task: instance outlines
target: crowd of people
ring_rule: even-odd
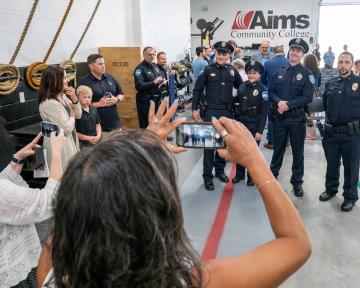
[[[241,287],[277,287],[303,265],[311,255],[311,244],[304,226],[295,208],[277,181],[288,139],[292,148],[293,162],[291,182],[296,197],[303,197],[302,185],[304,170],[304,144],[306,128],[305,106],[311,102],[321,83],[317,55],[307,54],[309,47],[303,39],[292,39],[289,44],[289,57],[285,57],[283,45],[275,46],[271,55],[269,41],[263,41],[259,52],[246,64],[241,58],[241,51],[234,42],[219,41],[211,49],[197,48],[193,66],[197,72],[193,95],[192,117],[197,121],[211,121],[226,143],[226,149],[204,150],[204,182],[206,190],[214,190],[212,170],[215,166],[215,176],[223,182],[229,181],[224,169],[227,160],[237,164],[236,175],[231,181],[235,184],[244,179],[247,170],[247,185],[257,187],[266,208],[275,239],[241,255],[204,261],[200,259],[184,229],[174,154],[184,152],[184,148],[173,146],[166,139],[186,118],[173,118],[177,108],[177,101],[168,107],[167,98],[166,53],[158,53],[158,64],[153,63],[157,54],[151,46],[143,50],[144,61],[135,68],[134,73],[140,129],[128,131],[121,129],[116,104],[124,100],[125,96],[117,79],[105,72],[105,60],[99,53],[88,56],[89,73],[80,80],[77,87],[70,87],[64,70],[52,64],[43,71],[39,92],[39,111],[43,120],[57,124],[61,132],[44,138],[50,174],[44,189],[30,189],[20,175],[26,158],[35,153],[41,133],[29,144],[14,154],[9,164],[0,174],[0,287]],[[351,211],[356,201],[360,151],[360,78],[351,70],[355,60],[350,52],[342,52],[338,58],[339,77],[325,84],[324,107],[327,114],[323,143],[327,162],[326,191],[320,195],[320,201],[327,201],[336,195],[339,183],[339,160],[343,159],[345,180],[342,211]],[[266,122],[272,121],[273,129],[270,133],[274,153],[269,167],[258,147]],[[54,217],[53,228],[42,250],[34,224]],[[199,113],[199,104],[205,107],[205,114]]]

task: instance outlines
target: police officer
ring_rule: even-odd
[[[160,85],[167,80],[162,76],[159,68],[154,62],[156,54],[154,49],[151,47],[145,47],[143,51],[143,56],[144,60],[135,68],[134,73],[135,87],[137,91],[136,98],[136,102],[140,128],[146,128],[148,125],[148,116],[150,104],[151,100],[155,102],[155,109],[157,110],[160,104],[161,99],[165,96],[167,96],[167,90],[166,85]]]
[[[360,129],[359,125],[360,117],[360,78],[350,71],[354,61],[352,53],[346,52],[342,52],[338,58],[338,68],[339,76],[328,81],[325,86],[325,90],[323,96],[324,109],[326,112],[326,121],[324,127],[324,137],[322,142],[327,162],[326,181],[325,183],[326,191],[319,196],[320,201],[327,201],[336,195],[338,191],[339,181],[340,160],[342,159],[344,167],[344,177],[343,194],[344,200],[341,206],[341,210],[345,212],[352,211],[354,204],[358,199],[359,166],[360,150]]]
[[[248,81],[242,83],[237,91],[237,95],[234,99],[234,116],[236,120],[244,124],[252,134],[259,145],[265,125],[270,103],[268,100],[268,94],[266,86],[265,86],[259,82],[260,76],[263,72],[263,67],[261,63],[256,61],[250,61],[244,66],[248,77]],[[237,183],[244,179],[245,179],[245,169],[243,166],[236,164],[236,176],[232,179],[232,183]],[[248,172],[247,186],[253,186],[254,184],[249,173]]]
[[[293,186],[293,191],[296,197],[302,197],[304,192],[302,187],[304,171],[304,146],[306,130],[306,120],[305,111],[307,104],[312,102],[314,78],[311,72],[305,69],[301,64],[302,57],[307,53],[309,49],[308,44],[302,39],[296,38],[289,41],[289,56],[290,66],[276,72],[271,81],[269,87],[269,96],[272,103],[271,112],[274,119],[274,129],[273,133],[274,139],[274,151],[271,163],[270,168],[275,177],[278,177],[279,171],[282,165],[288,135],[290,135],[290,142],[292,150],[293,158],[291,182]]]
[[[204,121],[210,122],[212,117],[218,118],[222,116],[232,118],[232,91],[235,86],[237,90],[242,82],[240,75],[234,67],[228,64],[229,58],[234,49],[231,45],[224,41],[221,41],[214,44],[216,62],[205,67],[196,80],[193,92],[192,109],[193,109],[192,116],[195,121],[202,121],[198,110],[198,106],[205,87],[205,97],[206,107]],[[213,177],[212,171],[215,163],[215,176],[222,182],[228,182],[229,180],[224,171],[226,161],[216,153],[214,160],[214,150],[210,149],[204,150],[203,171],[204,184],[206,190],[214,190]]]

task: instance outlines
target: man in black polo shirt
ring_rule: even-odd
[[[116,103],[123,101],[126,98],[123,94],[122,89],[119,83],[112,75],[105,73],[105,62],[103,56],[100,54],[92,54],[88,56],[87,61],[89,67],[90,73],[86,75],[79,81],[78,86],[83,85],[88,86],[93,90],[92,107],[97,108],[101,123],[103,141],[107,138],[105,135],[115,129],[120,128],[120,123],[116,107]]]

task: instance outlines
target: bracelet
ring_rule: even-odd
[[[258,186],[258,190],[260,190],[264,186],[270,183],[278,181],[275,179],[271,179],[269,180],[268,180],[264,182],[260,185]]]
[[[12,162],[16,164],[20,164],[19,165],[24,163],[25,161],[25,159],[21,160],[17,159],[14,154],[13,156],[12,154],[11,161]]]

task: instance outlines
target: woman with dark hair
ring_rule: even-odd
[[[69,86],[68,85],[66,74],[64,70],[54,65],[49,65],[42,73],[42,77],[38,93],[39,101],[39,112],[43,121],[54,123],[64,130],[65,140],[61,155],[62,159],[62,164],[65,169],[69,160],[79,149],[79,144],[75,128],[75,119],[80,119],[82,111],[81,106],[77,99],[74,88]],[[47,152],[47,164],[51,163],[51,146],[48,138],[44,138],[44,147]]]
[[[55,228],[53,238],[44,250],[39,262],[39,276],[38,281],[40,287],[167,287],[171,288],[176,287],[276,287],[303,265],[310,255],[311,247],[306,231],[293,205],[270,171],[251,134],[241,123],[225,118],[212,121],[216,128],[225,138],[227,145],[226,150],[219,150],[220,155],[229,161],[235,161],[248,169],[263,198],[276,239],[242,255],[238,256],[201,262],[184,231],[182,213],[178,188],[175,160],[164,142],[168,133],[185,120],[177,119],[171,123],[168,123],[177,106],[173,105],[165,116],[161,116],[166,107],[166,103],[160,105],[158,113],[154,116],[154,105],[152,102],[149,120],[150,126],[160,137],[148,130],[122,131],[114,132],[108,140],[86,151],[81,151],[76,158],[72,159],[64,175],[55,204]],[[50,266],[53,262],[53,270],[48,273]]]
[[[319,97],[319,92],[321,84],[321,72],[319,68],[319,63],[317,58],[316,55],[312,54],[306,54],[304,58],[303,65],[304,67],[312,72],[314,79],[314,97]],[[306,136],[306,140],[314,140],[316,137],[316,133],[315,128],[313,122],[313,120],[308,120],[307,123]]]
[[[311,71],[314,77],[314,82],[315,80],[314,87],[315,91],[314,92],[316,93],[315,97],[318,97],[319,91],[321,84],[321,72],[319,67],[319,63],[316,56],[313,54],[306,54],[304,58],[303,65],[305,68]]]

